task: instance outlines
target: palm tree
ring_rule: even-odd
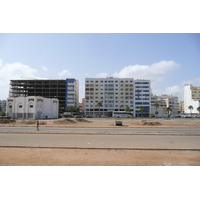
[[[152,105],[156,108],[156,112],[155,113],[157,119],[157,113],[158,115],[157,109],[159,106],[159,104],[158,103],[154,103],[154,105]]]
[[[197,110],[199,113],[200,116],[200,107],[198,107]]]
[[[169,107],[168,106],[166,110],[168,114],[168,118],[170,116],[170,112],[173,110]]]
[[[141,113],[142,118],[143,116],[143,112],[145,112],[145,110],[144,106],[140,106],[140,110],[139,110]]]
[[[193,106],[191,105],[187,108],[191,110],[190,111],[191,115],[192,115]]]
[[[69,107],[68,105],[68,110],[69,112],[73,112],[74,110],[74,106],[70,105]]]
[[[99,108],[99,119],[100,117],[100,107],[104,106],[102,104],[102,102],[98,102],[97,105]]]
[[[126,112],[130,112],[130,107],[127,106],[125,110]]]

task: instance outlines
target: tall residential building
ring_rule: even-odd
[[[192,113],[198,113],[197,108],[200,107],[200,86],[193,86],[192,84],[188,84],[184,86],[184,112],[186,113],[190,113],[190,109],[188,107],[191,105],[193,108]]]
[[[66,78],[68,79],[48,79],[50,80],[44,79],[26,79],[10,80],[10,86],[9,97],[20,97],[35,96],[39,96],[47,98],[55,98],[59,99],[59,113],[63,113],[63,112],[67,111],[69,106],[73,106],[76,108],[78,107],[79,95],[79,84],[78,80],[74,79],[70,79]]]
[[[141,116],[140,109],[141,106],[144,106],[145,110],[143,114],[149,116],[149,112],[151,108],[150,101],[151,87],[150,80],[135,80],[132,78],[118,78],[109,77],[105,78],[85,78],[85,111],[86,115],[92,115],[94,114],[99,115],[99,108],[97,104],[98,102],[102,102],[102,107],[100,107],[100,115],[104,115],[111,116],[113,111],[125,111],[127,107],[129,107],[134,117]]]
[[[6,100],[0,100],[0,112],[5,112],[6,110]]]

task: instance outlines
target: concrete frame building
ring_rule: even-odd
[[[59,104],[59,100],[54,98],[54,99],[45,98],[37,96],[30,96],[26,97],[19,97],[13,98],[15,97],[10,97],[7,99],[7,103],[6,116],[15,119],[41,119],[58,118],[58,112]]]
[[[192,113],[198,113],[197,108],[200,107],[200,86],[193,86],[192,84],[188,84],[184,86],[184,111],[186,114],[190,114],[190,112],[191,112],[189,108],[188,108],[190,105],[194,107],[193,108]]]
[[[134,117],[141,116],[140,110],[140,106],[144,106],[146,113],[145,111],[144,115],[148,116],[151,109],[151,100],[150,96],[151,92],[151,84],[150,80],[135,80],[132,78],[118,78],[109,77],[105,78],[85,78],[85,114],[88,115],[95,115],[93,114],[99,115],[99,108],[97,105],[98,102],[102,102],[103,107],[100,107],[100,115],[106,115],[111,117],[113,111],[125,111],[126,107],[130,107],[132,113]]]
[[[67,110],[69,106],[73,106],[76,108],[78,107],[79,97],[79,84],[78,80],[74,79],[75,78],[71,79],[66,78],[68,79],[26,79],[10,80],[10,86],[9,97],[20,97],[35,96],[39,96],[47,98],[58,98],[59,100],[59,113],[64,113],[62,112],[68,111]]]

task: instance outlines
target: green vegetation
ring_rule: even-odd
[[[187,108],[191,110],[190,111],[191,115],[192,115],[193,106],[191,105]]]
[[[102,104],[102,102],[98,102],[97,105],[99,108],[99,118],[100,116],[100,107],[104,106]]]

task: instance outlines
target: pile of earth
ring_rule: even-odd
[[[0,124],[14,123],[17,121],[13,119],[0,119]]]
[[[66,118],[67,119],[62,119],[56,120],[52,123],[59,124],[72,124],[76,123],[74,120]]]
[[[140,126],[147,125],[153,125],[151,126],[161,125],[161,123],[157,122],[148,122],[145,120],[143,120],[143,121],[135,123],[137,125],[142,125]]]
[[[60,119],[53,122],[53,123],[58,124],[73,124],[79,122],[83,122],[87,123],[92,122],[84,119],[79,118],[81,119],[74,119],[76,120],[72,119],[66,118],[64,119]]]
[[[81,122],[87,123],[91,123],[93,121],[89,121],[85,119],[83,119],[79,118],[81,119],[76,119],[76,121]]]
[[[22,120],[21,123],[24,124],[30,124],[31,125],[32,124],[36,124],[36,120]],[[41,125],[45,125],[48,124],[44,121],[39,121],[39,124]]]

